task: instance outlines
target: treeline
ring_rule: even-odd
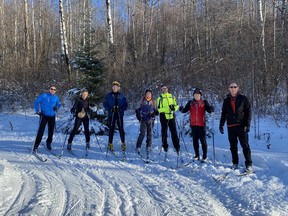
[[[227,86],[230,81],[237,81],[243,92],[253,101],[254,112],[266,114],[287,108],[288,87],[287,67],[288,51],[287,0],[140,0],[108,0],[104,1],[80,0],[9,0],[0,0],[0,51],[0,93],[3,100],[12,94],[20,98],[8,104],[19,102],[31,107],[31,102],[38,93],[54,82],[59,85],[58,89],[66,90],[72,87],[89,85],[84,81],[94,76],[88,73],[83,73],[88,67],[83,68],[74,66],[79,54],[88,53],[103,63],[102,74],[97,77],[98,99],[109,89],[112,81],[117,80],[121,83],[122,90],[132,102],[137,102],[145,89],[150,88],[158,93],[160,83],[166,83],[175,94],[182,96],[194,87],[202,88],[213,100],[222,100],[227,90]],[[63,6],[63,14],[58,13],[61,5]],[[61,21],[65,24],[65,29],[60,25]]]

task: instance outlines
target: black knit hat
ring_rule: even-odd
[[[147,89],[146,91],[145,89],[145,95],[148,91],[149,92],[152,94],[152,90],[151,89]]]
[[[199,88],[195,88],[193,94],[193,95],[196,94],[200,94],[202,96],[203,95],[201,90]]]

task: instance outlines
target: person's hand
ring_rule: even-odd
[[[171,111],[175,111],[175,108],[173,104],[172,104],[170,105],[169,106],[169,107]]]
[[[250,126],[245,126],[244,128],[244,132],[248,133],[249,131],[250,133]]]
[[[38,111],[35,113],[41,117],[42,116],[43,116],[42,112]]]
[[[212,112],[216,111],[215,110],[215,107],[214,106],[210,106],[211,113]]]
[[[53,111],[57,111],[58,110],[56,104],[53,108]]]
[[[223,126],[219,126],[219,130],[221,134],[224,134],[224,130]]]
[[[148,113],[148,115],[150,118],[154,118],[155,117],[155,113],[153,111],[152,113]]]
[[[112,112],[116,113],[119,112],[119,107],[118,106],[114,106],[112,110]]]
[[[159,111],[157,110],[154,111],[154,112],[157,117],[159,115]]]

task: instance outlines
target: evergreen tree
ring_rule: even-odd
[[[74,69],[78,70],[79,74],[77,82],[79,87],[81,88],[86,87],[90,93],[90,98],[95,102],[101,99],[102,95],[103,95],[102,91],[103,91],[102,87],[103,79],[104,79],[103,75],[105,68],[103,59],[100,59],[98,56],[99,52],[93,47],[86,46],[82,50],[75,52],[75,57],[73,61],[72,62]]]

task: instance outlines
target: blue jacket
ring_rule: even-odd
[[[51,93],[47,92],[48,93],[44,93],[38,96],[34,102],[34,108],[36,112],[37,112],[41,111],[45,116],[49,116],[51,117],[56,115],[56,111],[52,109],[54,109],[58,110],[60,108],[61,104],[59,99],[57,95],[52,95]],[[40,106],[40,111],[39,108],[39,104]]]
[[[142,101],[139,108],[136,110],[136,114],[137,120],[139,117],[139,120],[148,121],[152,119],[153,119],[154,121],[156,113],[155,115],[156,110],[155,106],[155,102],[152,98],[149,102],[145,97],[142,100]]]
[[[126,98],[122,93],[119,92],[115,93],[111,92],[107,94],[106,95],[103,104],[104,107],[107,112],[108,110],[108,115],[112,117],[113,111],[114,106],[118,106],[119,110],[119,112],[120,116],[124,116],[124,111],[127,109],[128,105]]]

